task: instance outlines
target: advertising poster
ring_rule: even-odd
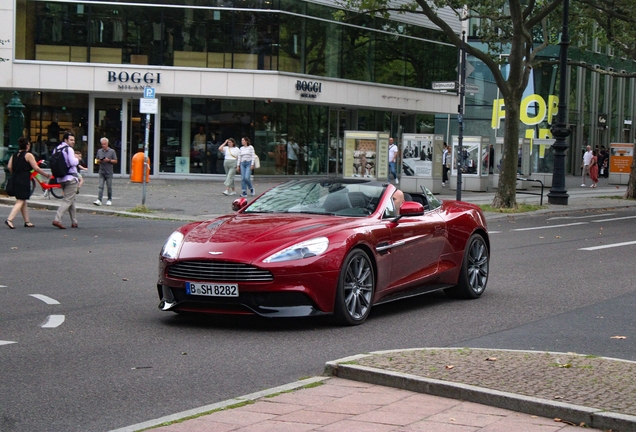
[[[610,143],[610,163],[609,167],[610,173],[617,174],[630,174],[634,150],[634,144],[628,143]]]
[[[429,178],[441,176],[441,164],[443,149],[443,136],[432,135],[404,134],[403,136],[401,157],[402,163],[402,176],[426,177]]]
[[[344,177],[352,177],[371,178],[375,179],[377,176],[376,170],[377,162],[377,133],[367,133],[345,132],[345,139]]]

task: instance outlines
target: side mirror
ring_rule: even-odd
[[[246,198],[242,197],[237,199],[232,202],[232,210],[235,211],[239,211],[246,207],[248,203]]]
[[[424,214],[424,207],[421,203],[410,201],[405,201],[401,206],[399,212],[401,216],[419,216]]]

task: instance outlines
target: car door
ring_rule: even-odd
[[[445,222],[437,210],[426,211],[423,216],[404,216],[396,222],[388,221],[391,232],[391,280],[388,288],[392,291],[397,291],[403,288],[407,288],[433,274],[438,270],[439,258],[446,242],[445,227]]]

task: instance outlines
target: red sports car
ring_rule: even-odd
[[[421,194],[405,194],[405,201],[400,207],[401,193],[392,184],[360,179],[307,179],[287,182],[271,189],[250,203],[244,198],[236,199],[232,205],[236,213],[205,221],[186,224],[171,234],[160,253],[158,286],[159,308],[165,311],[228,314],[256,314],[268,317],[288,317],[330,315],[340,324],[360,325],[368,316],[373,305],[438,290],[454,298],[477,298],[484,292],[488,278],[490,244],[485,218],[478,206],[458,201],[439,201],[427,189]]]

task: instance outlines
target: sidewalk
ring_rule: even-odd
[[[231,213],[231,203],[237,196],[223,196],[223,175],[217,178],[205,180],[178,180],[152,179],[146,185],[145,205],[151,213],[132,213],[131,210],[142,204],[143,185],[139,183],[132,183],[127,179],[117,178],[113,179],[113,206],[99,206],[91,204],[96,200],[98,191],[98,177],[87,177],[83,186],[76,200],[76,205],[78,213],[120,214],[148,218],[170,219],[187,221],[205,219],[218,215]],[[567,211],[598,207],[636,206],[636,202],[610,198],[623,197],[627,186],[609,185],[607,179],[600,179],[597,189],[580,187],[580,177],[566,176],[566,185],[569,201],[567,206],[549,205],[547,196],[550,188],[545,188],[543,203],[546,208],[540,212]],[[39,184],[29,202],[29,207],[57,209],[60,201],[55,198],[43,198]],[[474,192],[462,191],[461,196],[462,200],[479,204],[491,204],[495,192]],[[253,180],[257,195],[286,179],[262,178],[257,177]],[[540,196],[519,193],[516,198],[519,203],[539,204]],[[445,187],[438,196],[441,199],[456,199],[456,191]],[[13,205],[15,199],[0,195],[0,204]],[[501,213],[486,213],[488,219],[502,217]],[[0,172],[0,183],[4,175]]]
[[[518,352],[498,350],[464,350],[439,348],[376,353],[328,362],[324,376],[316,377],[120,429],[116,432],[135,431],[172,422],[177,422],[157,429],[164,432],[219,431],[448,431],[452,432],[541,431],[573,431],[577,425],[615,431],[636,431],[636,363],[613,359],[589,359],[571,354]],[[93,201],[97,198],[98,178],[89,177],[76,200],[80,221],[91,213],[180,220],[198,220],[232,212],[231,205],[236,196],[223,196],[222,177],[205,180],[152,180],[146,186],[146,205],[152,213],[134,213],[129,211],[142,204],[142,186],[125,179],[113,179],[113,206],[94,206]],[[622,200],[626,187],[610,185],[603,178],[596,189],[582,188],[578,177],[568,176],[565,181],[570,200],[567,206],[549,205],[545,191],[543,212],[566,212],[584,209],[636,206],[636,202]],[[39,185],[29,203],[30,207],[55,210],[61,201],[54,198],[43,198]],[[463,192],[462,200],[479,204],[491,204],[495,192]],[[283,180],[256,177],[254,184],[258,194]],[[0,195],[0,206],[6,215],[15,199]],[[539,204],[539,196],[518,194],[518,202]],[[455,199],[456,191],[447,188],[438,196],[442,199]],[[490,220],[510,215],[491,212],[485,215]],[[603,379],[609,377],[619,377],[620,382]],[[543,378],[549,375],[549,386]]]

